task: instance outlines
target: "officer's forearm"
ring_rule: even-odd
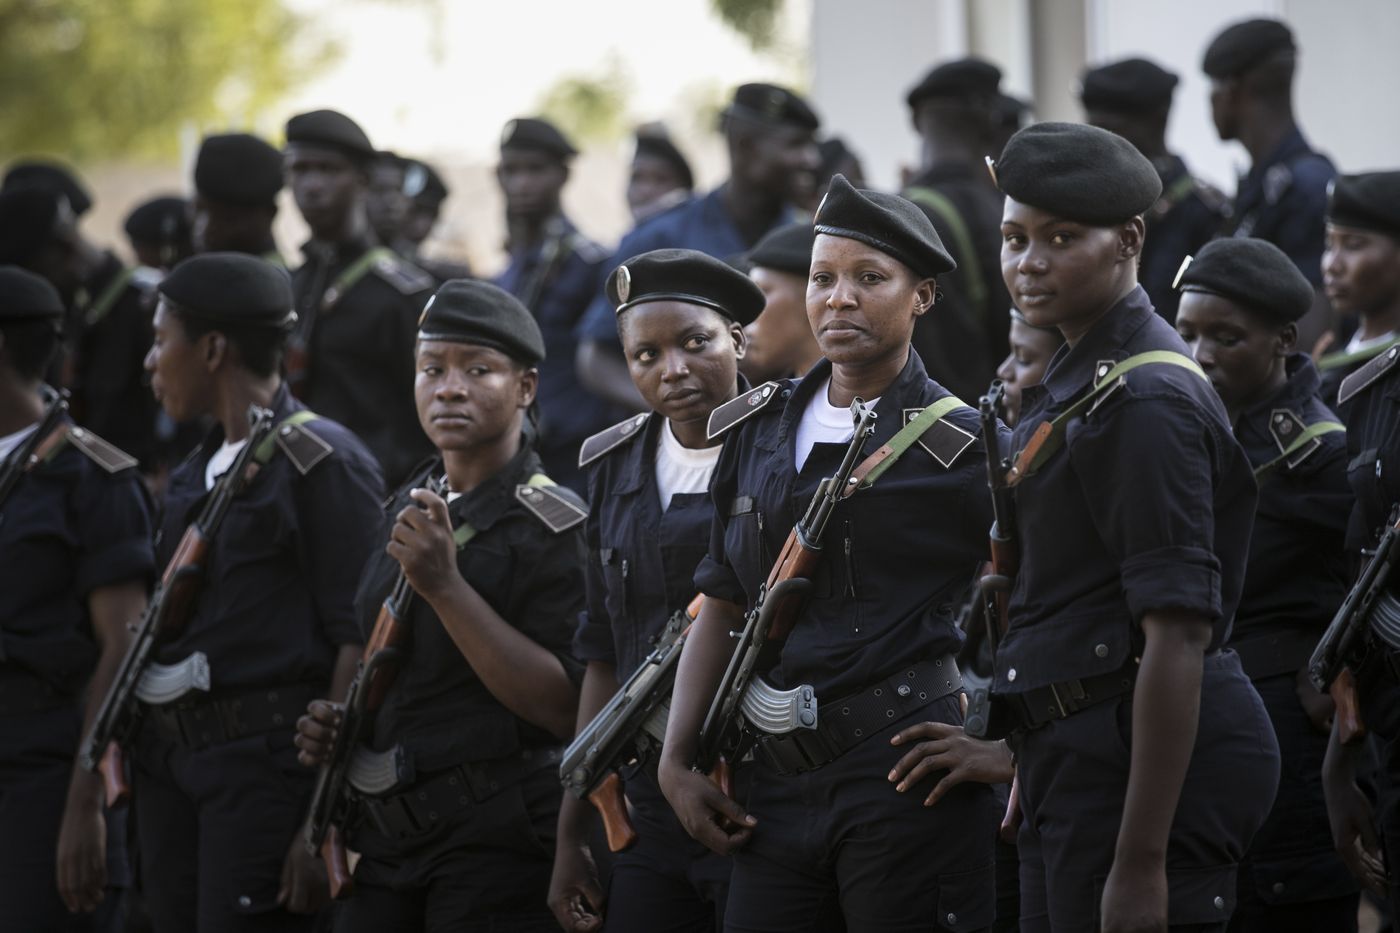
[[[729,634],[743,623],[743,607],[707,596],[687,638],[677,669],[662,757],[671,764],[689,768],[695,758],[700,730],[726,667],[735,649],[735,640]]]
[[[618,350],[600,341],[585,340],[578,346],[575,363],[579,381],[586,389],[612,403],[633,411],[645,411],[648,407],[632,380],[625,359]]]
[[[573,733],[579,693],[568,677],[559,659],[545,648],[509,624],[464,580],[459,578],[447,589],[429,601],[452,640],[482,682],[496,699],[514,714],[562,739]]]
[[[96,588],[88,596],[88,608],[100,653],[94,672],[87,686],[82,734],[87,734],[109,689],[129,645],[131,634],[129,625],[140,618],[145,611],[147,602],[145,582],[131,581]],[[97,776],[89,773],[75,760],[73,779],[70,785],[70,801],[77,794],[95,794],[100,801],[103,784]]]
[[[359,644],[346,644],[339,647],[333,667],[327,698],[337,702],[344,702],[350,685],[354,677],[364,647]]]
[[[1204,651],[1211,637],[1211,625],[1199,616],[1179,613],[1148,613],[1141,622],[1147,639],[1134,691],[1130,769],[1124,809],[1114,860],[1138,866],[1154,866],[1164,864],[1169,834],[1198,731]]]

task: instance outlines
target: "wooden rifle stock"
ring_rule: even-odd
[[[608,774],[587,798],[597,810],[601,817],[610,851],[618,852],[628,849],[637,842],[638,834],[629,819],[622,781],[616,771]]]
[[[339,900],[347,897],[354,891],[353,877],[348,860],[348,853],[340,830],[332,824],[328,829],[320,851],[326,870],[331,899]]]
[[[1329,692],[1335,702],[1335,714],[1339,740],[1343,746],[1355,745],[1365,737],[1367,731],[1360,714],[1356,683],[1351,671],[1344,666],[1329,687]]]
[[[130,786],[127,780],[124,755],[116,741],[109,743],[103,755],[99,768],[103,783],[106,807],[111,808],[127,803],[130,798]]]

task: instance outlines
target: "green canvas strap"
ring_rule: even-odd
[[[1279,465],[1285,462],[1313,440],[1327,434],[1340,432],[1345,433],[1345,426],[1341,423],[1329,421],[1322,421],[1310,425],[1296,438],[1289,445],[1280,455],[1256,468],[1254,474],[1256,480],[1262,477]]]
[[[1380,345],[1350,352],[1342,351],[1325,355],[1318,359],[1316,364],[1319,371],[1328,371],[1349,366],[1353,364],[1366,362],[1384,352],[1393,346],[1400,344],[1400,336]]]
[[[454,529],[453,538],[458,550],[463,549],[478,533],[475,528],[464,523]],[[535,473],[527,480],[526,485],[537,487],[545,487],[556,486],[555,482],[543,473]]]
[[[1157,350],[1134,355],[1116,364],[1100,377],[1090,390],[1052,421],[1041,423],[1026,446],[1019,452],[1007,478],[1007,482],[1012,485],[1037,472],[1041,466],[1063,446],[1065,432],[1070,421],[1080,415],[1111,390],[1119,378],[1144,365],[1158,364],[1173,365],[1193,372],[1205,381],[1206,376],[1194,360],[1175,351]]]
[[[319,415],[308,409],[302,409],[293,413],[283,420],[270,432],[263,439],[253,454],[253,459],[261,466],[265,466],[269,463],[276,452],[277,435],[285,427],[305,424],[319,419]]]
[[[848,496],[858,489],[869,488],[886,471],[936,422],[956,408],[971,408],[954,396],[947,396],[926,407],[884,445],[853,471],[852,479],[843,495]]]
[[[1160,199],[1165,201],[1173,207],[1185,199],[1194,189],[1196,185],[1196,179],[1188,173],[1180,177],[1168,188],[1164,191]]]
[[[353,287],[377,263],[384,260],[392,260],[396,255],[388,247],[378,246],[368,250],[341,272],[323,294],[321,302],[321,310],[327,310],[335,305],[343,295]]]
[[[121,295],[130,284],[135,273],[135,268],[123,268],[121,272],[116,276],[88,306],[84,314],[84,321],[87,326],[92,326],[104,318],[111,310]]]
[[[907,198],[930,208],[946,222],[958,252],[957,260],[961,271],[966,273],[960,280],[976,315],[980,318],[987,314],[988,294],[970,230],[961,214],[951,200],[936,190],[928,187],[916,186],[908,189],[905,193]]]

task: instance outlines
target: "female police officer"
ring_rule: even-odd
[[[1320,635],[1345,596],[1347,570],[1343,543],[1352,498],[1346,479],[1345,439],[1335,415],[1317,398],[1320,377],[1308,356],[1294,351],[1298,320],[1311,308],[1312,287],[1278,246],[1256,238],[1229,238],[1206,244],[1182,276],[1177,330],[1218,393],[1258,479],[1259,495],[1243,591],[1229,643],[1266,705],[1285,763],[1275,804],[1239,869],[1238,904],[1229,929],[1243,933],[1356,929],[1357,885],[1333,850],[1320,781],[1332,703],[1308,683],[1304,669]]]
[[[815,219],[816,238],[807,295],[808,318],[826,357],[800,382],[769,383],[715,411],[710,433],[728,433],[712,486],[715,519],[710,550],[695,579],[707,598],[681,660],[660,772],[661,786],[689,832],[716,851],[736,851],[726,923],[728,931],[800,931],[844,925],[851,930],[981,930],[992,920],[992,846],[998,812],[988,786],[963,784],[935,808],[920,806],[932,781],[898,779],[915,765],[890,746],[896,733],[913,722],[961,723],[952,606],[985,550],[990,517],[977,418],[929,378],[910,344],[915,319],[933,308],[936,276],[954,267],[925,214],[900,197],[856,190],[838,174]],[[873,406],[879,418],[861,456],[874,452],[928,406],[928,426],[879,479],[834,507],[809,599],[768,678],[780,690],[810,684],[818,702],[818,728],[761,737],[747,811],[719,793],[706,777],[692,771],[700,724],[733,644],[726,633],[740,626],[786,536],[822,478],[833,474],[853,435],[849,405],[858,397]]]
[[[1004,195],[1002,266],[1013,300],[1033,325],[1057,325],[1068,342],[1052,361],[1043,384],[1024,393],[1018,427],[1015,499],[1022,533],[1020,570],[1011,593],[1009,629],[998,651],[994,687],[1012,718],[1021,790],[1022,930],[1159,930],[1171,924],[1221,928],[1228,919],[1235,889],[1234,869],[1273,799],[1278,751],[1260,701],[1231,652],[1221,651],[1239,596],[1255,498],[1250,466],[1231,434],[1225,411],[1175,333],[1155,312],[1135,279],[1144,230],[1141,214],[1157,199],[1161,184],[1150,162],[1113,133],[1087,126],[1047,123],[1026,128],[1014,135],[994,170]]]
[[[608,280],[608,294],[617,307],[619,333],[633,382],[654,414],[637,415],[584,441],[580,455],[590,487],[588,605],[576,641],[578,658],[587,662],[578,722],[585,726],[644,658],[674,612],[684,610],[694,597],[694,571],[707,551],[713,510],[707,489],[722,443],[706,435],[710,412],[748,387],[735,369],[745,349],[744,328],[764,309],[764,293],[744,275],[724,263],[694,250],[666,249],[629,258]],[[722,926],[730,862],[687,837],[650,775],[643,771],[627,779],[627,795],[640,840],[615,860],[608,889],[607,929],[619,933],[714,930]],[[592,929],[581,896],[597,911],[599,892],[586,881],[579,817],[583,804],[567,793],[562,807],[552,906],[566,929]]]

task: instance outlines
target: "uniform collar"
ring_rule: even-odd
[[[609,491],[616,494],[630,494],[643,488],[650,477],[654,477],[655,454],[659,441],[660,431],[667,428],[666,419],[655,412],[648,412],[641,437],[634,438],[628,446],[623,462],[617,473],[617,482]],[[737,390],[734,399],[750,391],[752,386],[741,372],[737,379]]]
[[[528,435],[522,435],[520,450],[501,470],[455,501],[450,511],[454,518],[454,525],[465,523],[480,532],[490,528],[515,506],[515,487],[527,481],[532,474],[541,471],[540,462]],[[432,469],[435,473],[440,473],[442,466],[439,458]]]
[[[903,413],[907,401],[918,407],[924,404],[924,388],[928,383],[928,373],[917,352],[910,346],[905,365],[893,382],[883,391],[875,408],[877,419],[873,436],[865,444],[874,450],[887,441],[903,426]],[[798,425],[808,403],[816,392],[826,384],[832,373],[832,364],[823,357],[797,384],[784,409],[777,440],[782,449],[791,449]]]
[[[1310,152],[1311,147],[1303,135],[1300,128],[1295,125],[1291,130],[1276,146],[1266,158],[1251,166],[1246,179],[1253,179],[1261,177],[1267,170],[1275,165],[1287,162],[1297,156]]]
[[[378,244],[366,229],[346,240],[330,243],[312,238],[303,243],[301,249],[307,261],[314,263],[325,263],[331,266],[337,266],[353,262]]]
[[[1098,362],[1108,360],[1119,361],[1127,356],[1126,345],[1141,328],[1153,319],[1156,313],[1145,291],[1138,285],[1117,303],[1071,348],[1066,344],[1061,346],[1050,362],[1043,384],[1049,395],[1059,404],[1077,395],[1095,379]]]
[[[527,248],[516,252],[511,251],[507,242],[506,247],[507,251],[515,260],[533,261],[541,256],[545,246],[551,239],[562,239],[577,231],[577,228],[567,216],[561,211],[548,219],[543,226],[541,239]]]

